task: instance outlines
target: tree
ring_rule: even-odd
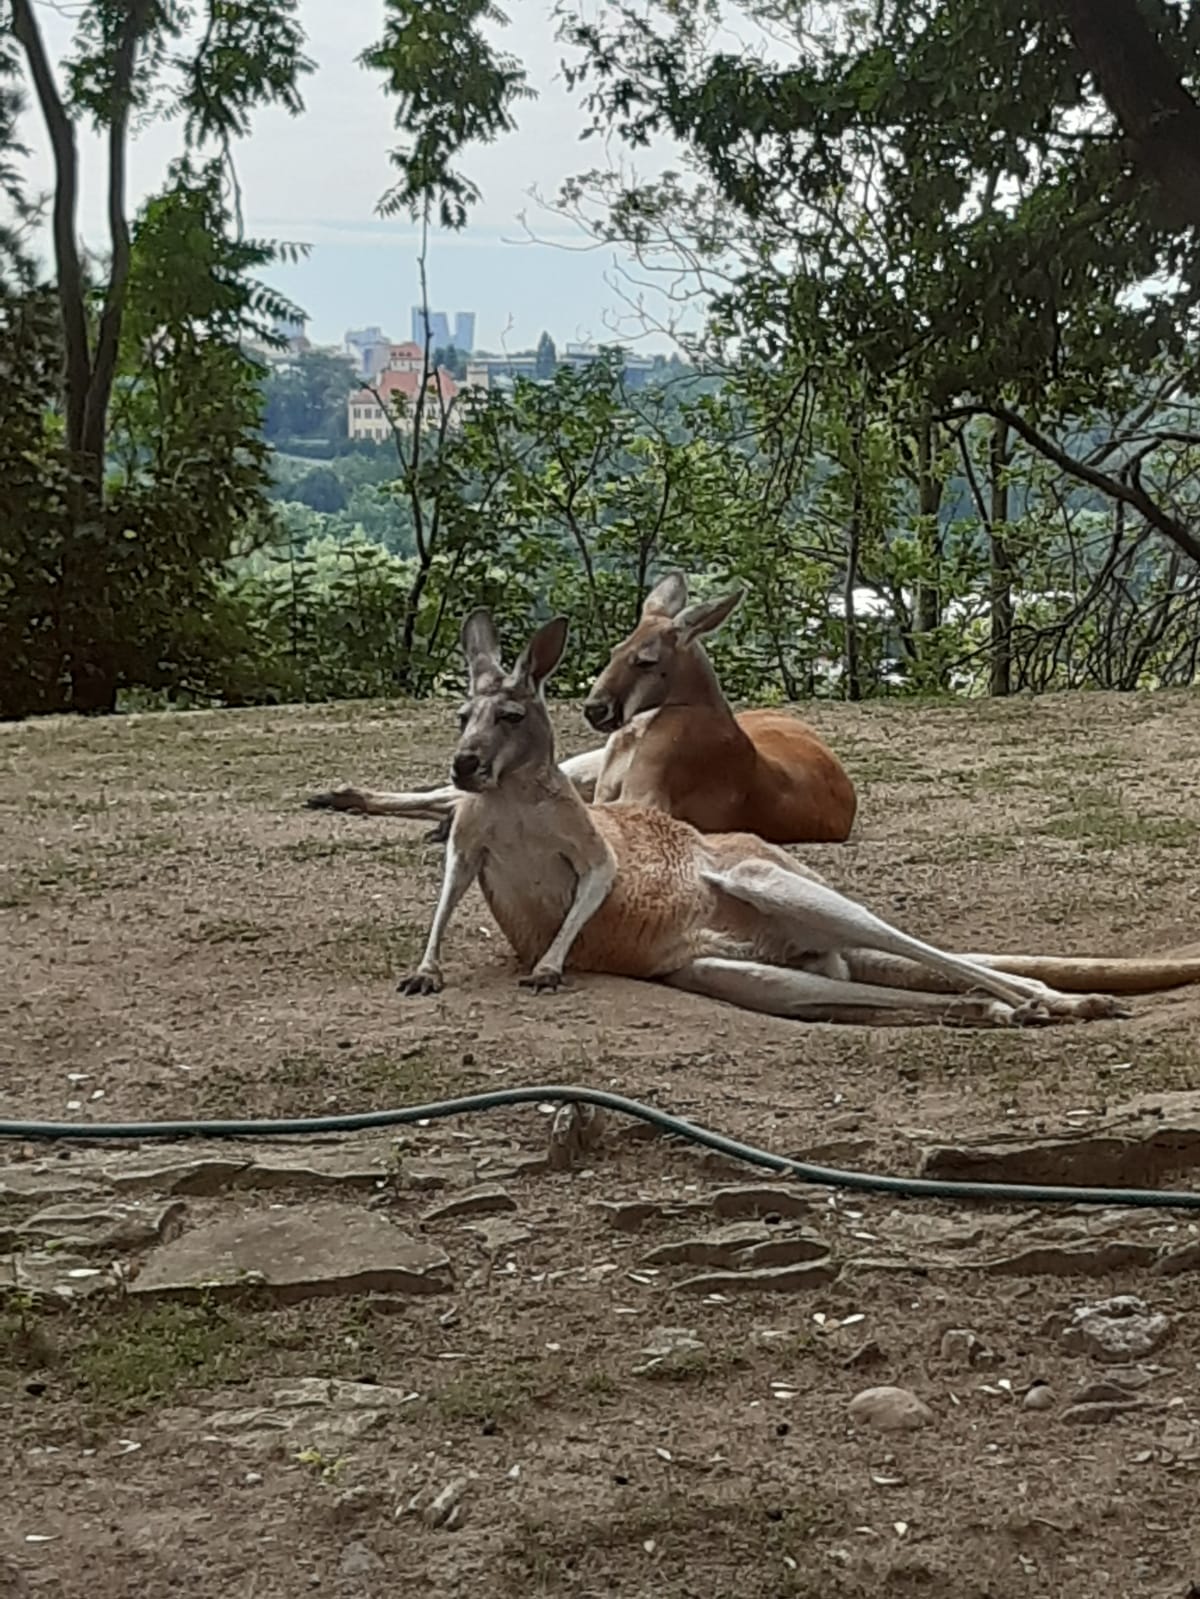
[[[130,351],[126,325],[136,261],[125,201],[130,125],[171,94],[181,110],[185,155],[170,177],[165,208],[145,212],[144,288],[162,314],[157,326],[142,328],[154,347],[152,384],[172,369],[173,350],[161,342],[167,328],[188,361],[237,386],[242,374],[223,357],[200,348],[189,332],[200,312],[183,304],[185,291],[197,292],[228,337],[231,309],[241,333],[295,309],[247,282],[246,270],[274,258],[272,249],[229,243],[230,213],[220,197],[221,171],[192,161],[212,147],[228,155],[231,140],[247,130],[254,107],[277,102],[294,112],[302,108],[297,84],[310,65],[301,54],[295,0],[206,0],[200,41],[186,58],[172,53],[182,18],[151,0],[99,0],[83,9],[60,84],[48,56],[32,0],[6,0],[5,24],[16,42],[51,145],[54,163],[53,242],[63,368],[59,393],[65,478],[58,561],[44,625],[53,635],[68,708],[84,711],[113,710],[121,676],[117,617],[130,600],[125,546],[136,541],[107,480],[111,413],[123,350],[136,362],[146,351]],[[107,140],[106,190],[110,251],[101,282],[93,286],[76,237],[80,181],[75,131],[85,120],[104,130]],[[188,247],[199,247],[218,276],[207,286],[195,270],[183,270],[175,284],[146,274],[185,268]],[[220,224],[224,232],[207,249],[197,232],[197,206],[204,225]],[[127,478],[128,504],[144,502]]]
[[[322,514],[335,514],[345,510],[349,502],[349,497],[337,474],[330,467],[315,467],[306,473],[292,488],[289,498]]]
[[[1184,85],[1185,76],[1194,83],[1200,40],[1190,8],[1176,4],[1147,8],[1132,0],[1061,0],[1061,8],[1073,41],[1115,119],[1128,140],[1132,158],[1140,175],[1158,192],[1170,224],[1178,228],[1200,228],[1200,105]]]
[[[269,368],[264,381],[265,394],[264,435],[274,443],[293,440],[319,438],[336,444],[345,439],[348,431],[347,398],[358,384],[352,364],[348,357],[322,350],[305,350]]]
[[[535,375],[539,381],[548,381],[553,378],[557,369],[557,351],[553,340],[548,332],[543,331],[537,344],[535,359]]]
[[[467,357],[452,344],[444,348],[435,349],[431,364],[434,370],[444,368],[457,381],[461,382],[466,378]]]

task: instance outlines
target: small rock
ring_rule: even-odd
[[[573,1168],[584,1154],[598,1146],[604,1135],[607,1117],[601,1107],[580,1103],[561,1104],[553,1117],[547,1153],[547,1162],[551,1170],[561,1171]]]
[[[637,1232],[647,1221],[664,1219],[672,1213],[671,1208],[661,1202],[653,1200],[639,1200],[622,1202],[602,1200],[597,1202],[595,1207],[614,1229],[625,1232]]]
[[[503,1216],[489,1217],[467,1224],[465,1230],[479,1239],[487,1253],[494,1255],[506,1249],[512,1249],[529,1241],[532,1236],[530,1229]]]
[[[422,1219],[427,1223],[463,1216],[483,1215],[501,1212],[511,1212],[517,1209],[516,1201],[502,1188],[491,1186],[477,1188],[458,1195],[437,1205],[426,1211]]]
[[[703,1350],[705,1346],[693,1329],[666,1327],[656,1330],[648,1344],[642,1348],[641,1353],[646,1360],[632,1368],[632,1375],[645,1375],[655,1371],[664,1361],[684,1359]]]
[[[664,1357],[679,1353],[693,1352],[703,1348],[703,1342],[698,1337],[694,1329],[671,1327],[663,1327],[655,1330],[650,1341],[640,1352],[649,1358]]]
[[[826,1259],[805,1264],[767,1268],[743,1272],[714,1272],[686,1279],[678,1284],[678,1291],[696,1293],[742,1294],[760,1292],[786,1293],[809,1290],[829,1284],[836,1275],[836,1268]]]
[[[186,1208],[181,1200],[145,1205],[134,1202],[111,1201],[104,1205],[58,1204],[39,1211],[17,1229],[22,1235],[53,1242],[55,1248],[106,1253],[140,1249],[178,1237],[182,1230]]]
[[[248,1159],[203,1156],[181,1161],[156,1159],[149,1165],[138,1162],[131,1165],[115,1164],[104,1169],[103,1175],[116,1191],[153,1193],[202,1197],[217,1195],[231,1187],[235,1178],[251,1164]]]
[[[767,1185],[740,1185],[720,1188],[711,1195],[712,1212],[721,1218],[759,1217],[772,1214],[785,1218],[793,1218],[810,1213],[812,1206],[812,1198],[794,1189]]]
[[[461,1500],[468,1484],[468,1478],[464,1476],[452,1479],[431,1500],[422,1513],[423,1518],[429,1526],[455,1528],[461,1521]]]
[[[951,1328],[943,1334],[940,1346],[941,1358],[961,1367],[971,1367],[988,1361],[991,1352],[974,1331],[964,1328]]]
[[[1152,1268],[1155,1275],[1175,1275],[1200,1268],[1200,1239],[1161,1255]]]
[[[852,1420],[884,1432],[894,1432],[915,1430],[929,1424],[934,1419],[933,1412],[917,1395],[905,1388],[882,1386],[861,1391],[850,1403],[849,1412]]]
[[[1055,1401],[1053,1389],[1046,1382],[1036,1382],[1029,1388],[1024,1397],[1023,1406],[1026,1410],[1035,1411],[1046,1411],[1053,1408]]]
[[[1130,1397],[1117,1401],[1078,1403],[1070,1406],[1063,1411],[1061,1419],[1066,1423],[1078,1425],[1095,1425],[1107,1423],[1122,1414],[1155,1408],[1142,1398]]]
[[[982,1268],[991,1276],[1106,1276],[1129,1268],[1150,1266],[1159,1259],[1159,1250],[1155,1244],[1124,1239],[1108,1239],[1076,1244],[1049,1244],[1035,1245],[1016,1254],[992,1260]]]
[[[1159,1347],[1170,1335],[1172,1324],[1165,1314],[1154,1312],[1140,1299],[1130,1295],[1122,1295],[1077,1309],[1061,1333],[1061,1343],[1071,1351],[1088,1353],[1101,1362],[1128,1363],[1145,1357]]]
[[[1130,1397],[1135,1389],[1146,1385],[1147,1377],[1143,1380],[1118,1378],[1114,1375],[1114,1380],[1102,1380],[1087,1384],[1074,1396],[1073,1402],[1081,1404],[1115,1401],[1122,1401]]]
[[[383,1561],[362,1541],[354,1541],[345,1547],[339,1561],[339,1572],[343,1577],[362,1576],[382,1569]]]
[[[797,1232],[764,1234],[762,1222],[742,1222],[730,1225],[703,1236],[658,1246],[643,1257],[645,1264],[656,1266],[677,1265],[708,1266],[727,1269],[742,1265],[789,1265],[828,1256],[828,1245],[820,1238]]]

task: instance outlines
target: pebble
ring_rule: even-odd
[[[852,1420],[884,1432],[911,1431],[927,1425],[935,1419],[930,1408],[912,1391],[901,1387],[881,1386],[862,1391],[850,1401],[849,1412]]]
[[[1170,1335],[1172,1323],[1165,1314],[1151,1311],[1144,1301],[1132,1295],[1123,1295],[1078,1308],[1061,1332],[1061,1341],[1069,1350],[1090,1353],[1096,1360],[1109,1363],[1126,1363],[1143,1358],[1159,1347]]]
[[[972,1367],[987,1360],[990,1353],[984,1343],[974,1331],[966,1328],[953,1328],[946,1331],[941,1339],[940,1352],[943,1359],[960,1366]]]
[[[364,1543],[359,1540],[346,1545],[339,1560],[339,1571],[342,1576],[359,1576],[374,1572],[382,1568],[383,1563],[379,1556]]]
[[[1054,1391],[1047,1383],[1037,1382],[1032,1385],[1026,1393],[1023,1404],[1026,1410],[1035,1411],[1046,1411],[1052,1409],[1055,1403]]]
[[[432,1527],[442,1527],[453,1528],[459,1524],[461,1512],[461,1498],[467,1486],[468,1480],[465,1476],[452,1479],[437,1493],[424,1510],[423,1519]]]

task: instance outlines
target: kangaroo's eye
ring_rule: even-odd
[[[634,662],[635,668],[639,670],[646,670],[655,667],[658,663],[656,658],[637,656]]]
[[[500,713],[502,721],[512,725],[519,724],[524,718],[524,711],[513,709],[506,709]]]

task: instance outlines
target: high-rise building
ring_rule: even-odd
[[[348,354],[353,358],[358,375],[369,380],[373,379],[387,366],[391,345],[389,339],[377,325],[365,328],[347,331],[344,336],[344,345]]]
[[[449,323],[446,314],[442,312],[426,311],[422,306],[413,306],[411,312],[412,341],[423,349],[428,339],[432,350],[445,349],[451,342]]]
[[[472,311],[459,311],[455,313],[453,328],[446,312],[425,311],[422,306],[413,306],[411,310],[412,341],[424,348],[428,334],[432,350],[442,350],[452,347],[462,354],[469,355],[474,348],[476,314]]]

